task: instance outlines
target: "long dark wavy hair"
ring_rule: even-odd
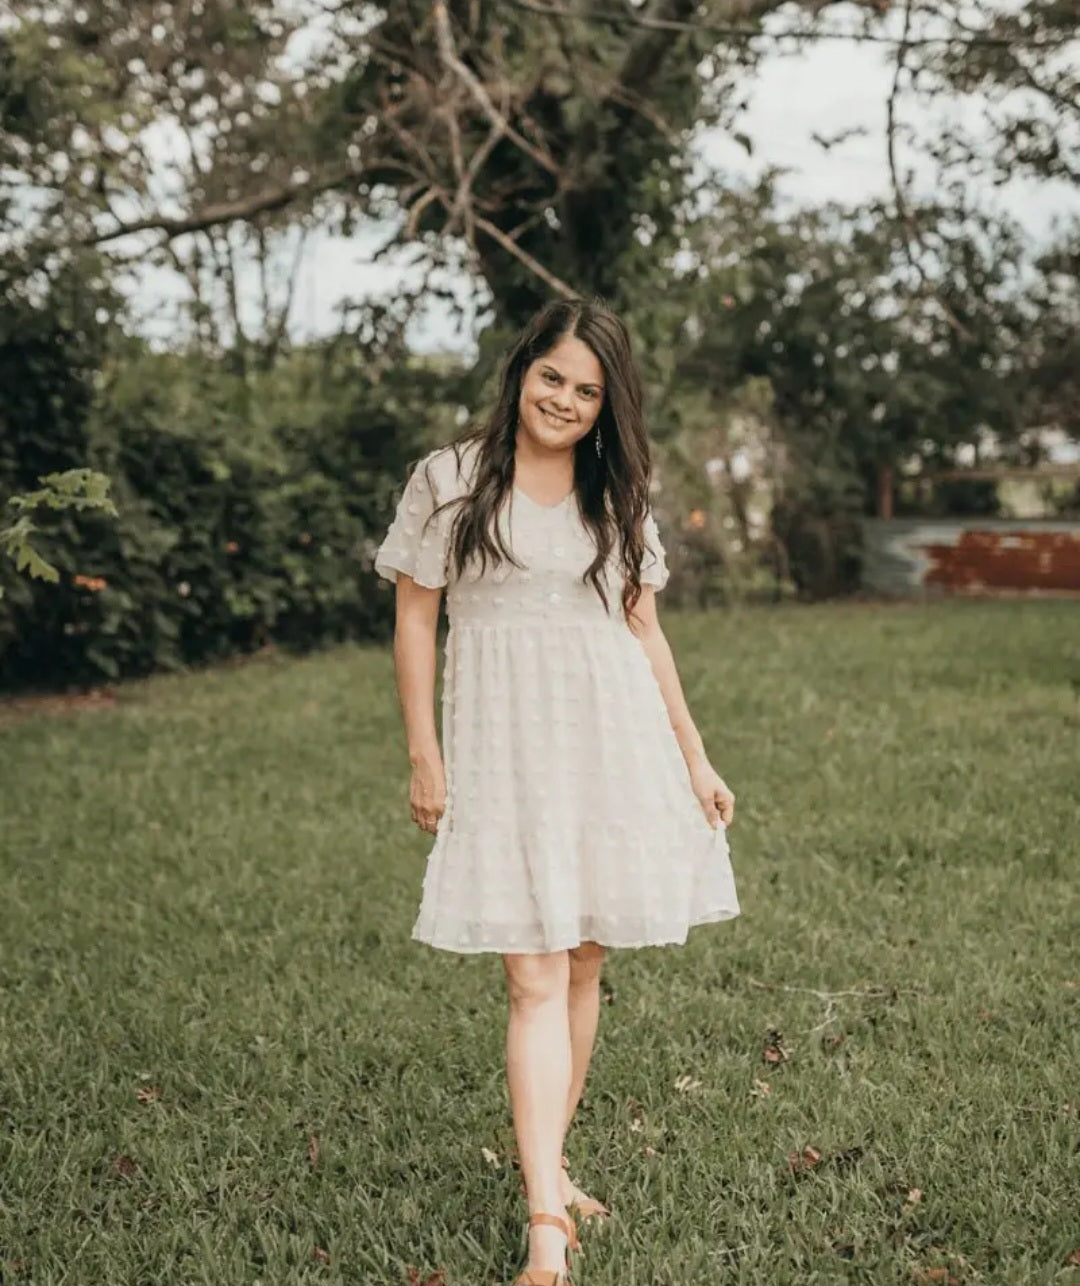
[[[582,577],[594,585],[608,613],[611,609],[600,575],[616,545],[624,579],[621,608],[628,617],[641,594],[639,569],[644,550],[643,524],[647,508],[652,458],[644,420],[641,381],[625,325],[601,298],[556,299],[538,310],[519,333],[503,360],[497,399],[485,422],[466,431],[451,442],[460,476],[462,451],[478,443],[476,467],[470,492],[437,505],[436,514],[448,505],[458,505],[449,536],[447,562],[457,577],[473,555],[479,555],[482,573],[490,556],[496,566],[503,560],[521,566],[506,547],[498,524],[493,521],[513,486],[519,398],[525,373],[533,361],[545,355],[564,337],[575,336],[592,350],[604,370],[605,386],[602,406],[592,429],[575,444],[574,483],[579,512],[596,545],[596,555]],[[601,433],[602,453],[597,456],[595,434]]]

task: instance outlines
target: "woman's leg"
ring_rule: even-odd
[[[565,1134],[569,1127],[582,1094],[598,1028],[600,1001],[599,981],[605,950],[602,945],[594,942],[584,942],[569,951],[569,1019],[572,1053],[572,1075],[566,1110]],[[576,1195],[585,1195],[572,1182],[567,1172],[563,1171],[561,1185],[562,1198],[568,1202]]]
[[[508,985],[509,1009],[506,1045],[507,1071],[512,1114],[521,1169],[525,1183],[529,1212],[565,1213],[561,1192],[561,1159],[572,1064],[568,1003],[569,965],[566,951],[541,954],[502,954]],[[557,1227],[542,1224],[529,1229],[529,1267],[564,1269],[566,1237]]]
[[[566,1113],[566,1131],[568,1129],[582,1094],[598,1028],[600,1001],[599,981],[605,950],[602,945],[592,942],[584,942],[569,951],[569,1018],[572,1052],[572,1075]]]

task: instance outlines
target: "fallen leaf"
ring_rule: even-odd
[[[317,1168],[320,1156],[320,1148],[318,1136],[312,1133],[309,1138],[308,1147],[308,1156],[309,1162],[312,1168]]]
[[[421,1283],[418,1269],[411,1265],[407,1268],[408,1276],[408,1286],[445,1286],[446,1274],[445,1269],[438,1269]]]
[[[138,1088],[135,1092],[135,1096],[139,1102],[145,1104],[160,1099],[162,1094],[160,1087],[153,1085]]]
[[[1080,1267],[1080,1247],[1071,1251],[1067,1258],[1066,1262],[1067,1266]]]
[[[814,1147],[808,1145],[800,1152],[793,1151],[788,1154],[788,1163],[793,1173],[811,1169],[818,1165],[822,1159],[822,1153]]]
[[[643,1124],[640,1118],[635,1117],[630,1123],[629,1128],[633,1132],[640,1132],[643,1128]]]
[[[482,1146],[481,1151],[483,1158],[489,1165],[496,1166],[499,1164],[498,1154],[494,1151],[486,1146]]]
[[[649,1145],[644,1145],[643,1150],[644,1155],[651,1157],[656,1155],[656,1150]]]
[[[763,1099],[768,1097],[771,1093],[771,1087],[769,1083],[755,1078],[750,1092],[752,1096]]]
[[[985,1007],[979,1007],[976,1013],[976,1016],[979,1021],[986,1022],[991,1020],[995,1015]]]
[[[775,1065],[788,1060],[791,1050],[785,1045],[783,1037],[779,1031],[772,1029],[765,1034],[762,1056],[765,1062]]]
[[[908,1191],[906,1199],[907,1203],[914,1205],[921,1201],[923,1195],[921,1190],[917,1188],[912,1188]]]
[[[313,1259],[321,1263],[330,1263],[330,1255],[328,1251],[320,1246],[316,1246],[313,1250]]]
[[[674,1083],[674,1087],[680,1092],[685,1093],[697,1088],[701,1088],[701,1081],[692,1078],[688,1075],[682,1075]]]
[[[137,1163],[130,1155],[122,1154],[115,1157],[112,1164],[112,1168],[114,1173],[123,1177],[127,1177],[135,1173],[139,1167]]]

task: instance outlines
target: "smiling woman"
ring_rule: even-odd
[[[603,369],[594,351],[574,335],[564,335],[543,358],[532,363],[523,377],[518,409],[519,427],[515,465],[516,486],[526,483],[542,503],[549,503],[552,492],[564,495],[574,488],[574,458],[570,450],[594,428],[602,406],[605,385]],[[602,453],[601,429],[596,425],[594,437],[597,456]]]
[[[508,1070],[514,1121],[530,1209],[530,1266],[558,1274],[577,1238],[566,1207],[600,1217],[608,1211],[575,1186],[560,1166],[564,1134],[580,1095],[596,1029],[600,967],[605,948],[683,944],[691,926],[729,919],[739,912],[726,836],[735,798],[709,762],[688,709],[655,609],[654,594],[668,579],[663,547],[648,501],[650,458],[637,371],[623,323],[601,304],[575,300],[551,303],[532,320],[508,354],[497,404],[484,428],[427,455],[413,470],[374,566],[397,586],[395,662],[411,765],[410,805],[414,822],[433,835],[413,939],[450,952],[500,954],[509,993]],[[443,587],[451,626],[445,642],[441,755],[433,717],[436,620]],[[526,1273],[517,1286],[547,1279]]]

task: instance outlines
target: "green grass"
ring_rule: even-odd
[[[578,1286],[959,1282],[1080,1282],[1067,1258],[1080,1246],[1080,972],[1077,897],[1080,610],[1066,602],[952,602],[933,606],[782,608],[664,617],[691,707],[713,759],[739,797],[730,839],[745,914],[732,923],[694,928],[687,945],[608,953],[598,1047],[568,1148],[577,1179],[617,1211],[607,1228],[585,1230]],[[301,660],[275,659],[121,687],[113,709],[62,715],[0,713],[0,1114],[0,1281],[80,1286],[405,1283],[445,1270],[447,1286],[508,1283],[524,1262],[525,1207],[506,1154],[514,1147],[504,1075],[505,983],[497,955],[451,956],[409,940],[429,839],[409,819],[407,766],[389,650],[346,648]],[[821,1160],[792,1170],[788,1156],[812,1147]]]

